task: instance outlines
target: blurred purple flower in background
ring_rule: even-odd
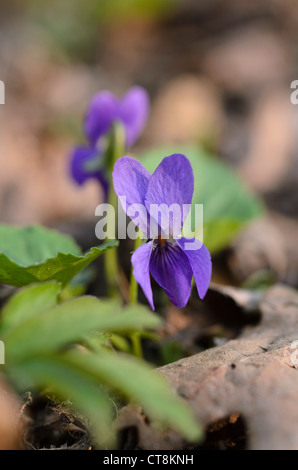
[[[141,87],[135,86],[130,89],[121,99],[117,99],[113,94],[108,91],[101,92],[94,96],[89,105],[84,122],[84,132],[90,145],[80,146],[74,149],[71,156],[71,175],[80,186],[89,178],[95,178],[102,184],[106,195],[108,190],[108,182],[109,178],[105,166],[104,158],[105,150],[104,146],[105,137],[111,132],[113,124],[118,122],[123,125],[125,136],[125,145],[127,149],[133,146],[145,127],[149,114],[150,107],[148,93]]]
[[[109,184],[103,168],[101,168],[102,159],[102,155],[99,150],[95,146],[94,148],[85,146],[86,147],[81,146],[75,148],[72,154],[71,159],[71,173],[73,178],[79,185],[83,185],[85,181],[91,178],[97,179],[102,186],[104,191],[105,197],[107,197]]]
[[[119,158],[114,167],[113,176],[114,189],[122,204],[125,211],[129,214],[129,207],[135,204],[142,204],[148,213],[144,213],[142,218],[138,217],[138,225],[141,231],[148,236],[148,220],[150,225],[150,240],[138,248],[132,255],[132,261],[135,279],[142,288],[152,309],[154,310],[153,296],[150,279],[150,274],[164,290],[174,305],[180,308],[185,306],[190,296],[191,290],[191,283],[193,275],[195,280],[200,298],[205,297],[211,278],[212,267],[210,254],[206,247],[198,240],[191,238],[180,237],[169,227],[162,226],[163,214],[161,223],[155,220],[152,237],[152,214],[149,207],[163,204],[168,208],[173,204],[180,206],[181,220],[179,220],[179,234],[181,231],[188,211],[183,210],[183,205],[191,205],[194,187],[194,178],[191,164],[185,156],[180,154],[175,154],[163,159],[153,174],[149,173],[138,160],[128,157]],[[122,197],[126,197],[126,205],[123,204]],[[192,249],[187,248],[191,242]],[[168,235],[159,235],[164,232]]]

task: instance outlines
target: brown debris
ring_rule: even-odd
[[[217,138],[221,127],[222,117],[222,112],[218,90],[207,79],[200,79],[192,75],[182,75],[171,80],[161,89],[156,98],[152,111],[152,116],[148,132],[151,142],[155,145],[174,143],[184,143],[196,139],[199,141],[204,141],[213,138]]]
[[[273,32],[263,27],[260,28],[253,26],[241,28],[243,29],[230,32],[222,41],[207,54],[202,65],[205,72],[214,79],[214,81],[230,91],[237,92],[247,92],[247,90],[254,91],[258,89],[282,83],[288,74],[290,61],[287,50],[281,38],[276,36]]]
[[[289,168],[293,167],[293,163],[292,155],[295,154],[296,138],[293,128],[293,124],[295,121],[295,108],[291,103],[289,99],[289,93],[282,88],[264,94],[262,98],[258,100],[254,107],[250,121],[249,129],[251,137],[250,148],[238,168],[240,174],[250,187],[259,193],[264,193],[275,190],[283,183],[287,175]]]
[[[178,394],[186,399],[200,422],[206,427],[228,416],[233,418],[240,413],[248,427],[248,449],[298,449],[298,410],[297,406],[298,390],[298,372],[295,365],[295,350],[292,345],[298,338],[298,292],[283,286],[277,286],[269,290],[261,304],[262,321],[255,327],[247,327],[238,338],[218,347],[210,349],[196,355],[162,367],[160,371],[171,384]],[[183,449],[188,445],[176,434],[171,431],[159,436],[153,425],[148,424],[139,411],[126,406],[120,413],[118,425],[121,430],[128,428],[137,428],[138,446],[144,449]]]
[[[18,449],[20,446],[19,439],[20,423],[19,419],[20,415],[19,405],[16,398],[8,388],[6,384],[0,379],[0,450],[11,450]]]
[[[270,271],[278,282],[282,282],[296,287],[298,283],[298,254],[297,249],[298,229],[298,225],[297,221],[291,219],[275,213],[270,213],[265,217],[257,220],[248,226],[246,230],[233,242],[228,262],[235,279],[239,282],[243,282],[250,276],[259,271]]]
[[[82,419],[74,415],[73,410],[70,409],[70,404],[66,402],[59,404],[46,397],[38,395],[34,395],[29,402],[25,403],[26,407],[26,413],[23,418],[27,423],[26,431],[22,437],[24,448],[28,450],[87,450],[91,444],[90,436]]]

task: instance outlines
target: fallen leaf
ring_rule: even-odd
[[[19,448],[19,434],[20,428],[19,419],[20,409],[18,402],[16,398],[8,388],[6,384],[0,378],[0,450],[13,450]]]
[[[176,392],[188,402],[197,418],[206,428],[219,420],[239,414],[243,417],[247,427],[249,449],[265,449],[298,450],[298,410],[297,406],[298,390],[297,352],[298,328],[298,293],[290,288],[278,285],[268,291],[260,307],[262,317],[259,325],[255,327],[247,327],[239,337],[220,346],[209,349],[201,353],[160,368],[160,373],[165,376]],[[135,429],[138,446],[143,449],[184,449],[188,444],[173,431],[158,433],[154,425],[147,422],[140,410],[126,406],[120,413],[118,423],[118,430]]]

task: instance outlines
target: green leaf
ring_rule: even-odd
[[[112,2],[108,0],[103,0],[100,4],[100,9],[98,9],[100,16],[104,18],[106,17],[111,21],[129,19],[134,18],[138,19],[141,17],[149,18],[153,17],[153,18],[161,16],[165,13],[168,13],[169,9],[175,7],[175,0],[126,0],[126,2],[119,0],[115,0]]]
[[[1,321],[1,334],[7,333],[8,329],[13,329],[18,325],[40,314],[42,314],[49,309],[54,307],[57,303],[58,294],[61,292],[61,285],[53,281],[51,281],[46,283],[34,285],[24,288],[11,297],[2,310]]]
[[[202,436],[202,431],[197,421],[194,417],[189,407],[180,399],[175,395],[166,382],[164,378],[155,371],[146,363],[131,356],[125,356],[111,352],[102,351],[99,355],[89,353],[82,354],[72,350],[65,355],[70,364],[78,366],[87,371],[102,383],[109,387],[142,405],[146,413],[152,420],[156,420],[160,422],[165,426],[169,426],[180,432],[183,436],[192,441],[198,441]]]
[[[54,280],[61,282],[63,286],[69,283],[72,278],[108,249],[115,248],[118,244],[117,240],[112,240],[98,247],[94,247],[87,253],[82,255],[79,248],[71,238],[56,231],[37,226],[21,228],[4,225],[0,225],[0,283],[21,287],[33,283]]]
[[[195,178],[195,186],[190,216],[194,221],[195,204],[203,204],[204,218],[203,224],[204,234],[204,243],[213,254],[228,245],[236,235],[248,222],[261,215],[263,211],[263,207],[261,203],[245,186],[245,185],[231,168],[214,157],[209,156],[197,147],[191,146],[176,146],[174,147],[166,146],[147,152],[139,158],[142,163],[152,174],[164,157],[176,153],[181,153],[187,156],[192,166]],[[196,227],[191,228],[195,231],[197,238],[201,238]],[[187,236],[188,232],[183,234]]]
[[[92,431],[95,435],[96,441],[99,447],[111,448],[114,444],[114,436],[112,430],[112,402],[108,397],[96,379],[74,364],[64,361],[62,357],[44,357],[40,358],[33,358],[19,365],[9,369],[9,376],[12,381],[20,391],[29,390],[35,390],[40,391],[46,388],[47,394],[51,394],[63,401],[70,400],[74,407],[86,416],[90,422]]]
[[[157,328],[161,322],[160,318],[152,313],[145,307],[137,305],[129,306],[123,309],[116,301],[109,300],[101,301],[95,298],[86,296],[66,302],[44,312],[42,316],[30,318],[17,326],[1,338],[5,341],[7,361],[11,363],[23,360],[27,357],[52,353],[73,343],[83,340],[85,336],[95,331],[108,332],[125,332],[142,330],[144,328]]]
[[[54,257],[59,252],[80,255],[80,249],[70,236],[65,235],[53,230],[40,226],[18,227],[4,224],[0,226],[0,251],[17,264],[24,266],[28,266],[41,263],[47,259]]]

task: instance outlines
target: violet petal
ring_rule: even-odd
[[[197,287],[198,293],[200,298],[203,299],[208,289],[210,283],[212,271],[212,265],[211,258],[210,254],[208,250],[199,240],[188,238],[181,238],[176,240],[179,245],[187,257],[190,265],[193,271],[194,276]]]
[[[144,204],[144,200],[151,174],[146,170],[140,162],[130,157],[123,157],[115,162],[113,173],[113,182],[115,191],[121,202],[124,211],[127,212],[130,206],[136,204],[140,204],[144,206],[143,214],[140,214],[139,221],[139,227],[142,232],[147,235],[149,227],[148,226],[148,215]],[[122,200],[126,197],[126,201]],[[134,218],[129,214],[132,219]]]
[[[188,159],[183,154],[174,154],[163,159],[153,174],[148,185],[148,189],[145,198],[145,204],[148,211],[156,222],[160,225],[166,236],[170,236],[177,237],[180,233],[185,219],[189,211],[189,207],[183,209],[183,205],[191,205],[194,188],[194,177],[192,168]],[[178,210],[174,218],[170,213],[170,221],[168,211],[172,205]],[[153,208],[160,207],[160,217],[158,221],[154,213]],[[158,234],[151,234],[157,236]]]
[[[117,118],[118,101],[113,94],[107,91],[103,91],[95,95],[91,101],[88,108],[85,119],[85,132],[92,145],[95,145],[100,137],[102,137],[110,128],[112,124]]]
[[[141,287],[152,309],[155,310],[153,299],[153,295],[151,285],[149,269],[150,258],[151,256],[152,244],[153,242],[151,241],[140,246],[133,254],[131,260],[133,267],[134,271],[133,272],[136,280]]]
[[[190,295],[191,289],[191,280],[193,275],[192,270],[187,257],[178,244],[167,242],[162,246],[159,242],[155,241],[153,247],[150,262],[150,271],[153,277],[164,290],[174,305],[180,308],[184,307],[186,305]]]
[[[104,190],[105,198],[107,197],[108,189],[108,183],[103,171],[99,169],[88,171],[85,166],[91,161],[99,156],[98,150],[94,148],[84,147],[76,147],[71,156],[70,167],[71,175],[78,185],[84,185],[85,181],[91,178],[97,179],[101,184]]]
[[[150,104],[149,103],[149,98],[147,92],[142,87],[134,86],[127,92],[119,103],[117,111],[117,117],[125,126],[126,144],[128,148],[134,144],[142,132],[148,120]]]

